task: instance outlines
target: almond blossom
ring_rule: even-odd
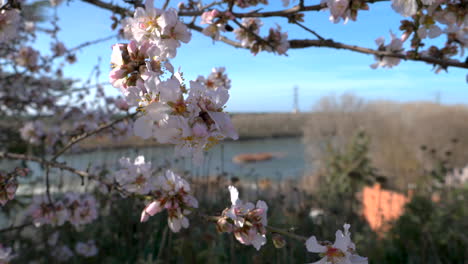
[[[154,7],[152,0],[147,0],[145,6],[145,8],[137,7],[133,18],[127,18],[123,21],[124,35],[127,39],[134,40],[140,43],[147,41],[152,44],[157,45],[163,57],[170,58],[174,58],[176,54],[176,49],[181,46],[181,42],[188,43],[191,38],[191,34],[186,25],[179,20],[176,9],[171,8],[167,10],[162,10]]]
[[[310,237],[306,242],[307,251],[314,253],[318,253],[323,258],[320,260],[310,264],[330,264],[328,263],[337,264],[367,264],[368,262],[367,258],[363,257],[356,254],[355,244],[351,240],[351,235],[349,231],[350,225],[345,223],[344,228],[344,233],[340,230],[337,231],[335,235],[335,242],[332,244],[328,242],[318,242],[315,236]]]
[[[250,48],[257,42],[256,36],[250,33],[256,33],[254,34],[258,35],[260,31],[260,29],[263,25],[263,23],[260,19],[256,18],[243,18],[241,23],[243,27],[240,27],[234,30],[236,37],[241,43],[243,47]]]
[[[33,197],[32,203],[27,210],[27,214],[30,215],[35,226],[40,226],[46,224],[54,226],[60,226],[68,221],[75,227],[92,222],[97,218],[97,206],[94,197],[89,194],[67,193],[63,199],[53,201],[49,201],[48,196],[40,195]]]
[[[134,162],[131,162],[129,158],[121,158],[119,161],[121,167],[122,168],[115,173],[115,178],[119,185],[126,191],[130,193],[142,194],[143,195],[147,194],[155,189],[155,187],[152,176],[153,172],[151,168],[151,162],[145,163],[144,156],[137,156]]]
[[[65,245],[61,245],[63,246],[55,247],[54,247],[51,253],[52,255],[58,262],[67,263],[67,261],[74,256],[74,254],[72,250],[67,246]]]
[[[417,31],[418,37],[422,39],[427,38],[425,37],[434,38],[439,37],[443,32],[440,28],[439,26],[435,25],[435,22],[432,16],[425,15],[420,17],[419,24],[420,22],[420,27]]]
[[[22,47],[16,56],[15,60],[17,64],[24,67],[33,72],[38,70],[38,68],[39,52],[35,50],[31,47]]]
[[[242,8],[245,8],[258,5],[259,4],[268,4],[268,0],[235,0],[234,3],[238,6]]]
[[[265,45],[264,49],[267,51],[271,52],[275,52],[279,54],[279,55],[286,54],[286,53],[289,48],[288,33],[286,32],[281,32],[281,28],[279,25],[275,28],[270,28],[269,33],[269,34],[265,40],[269,43],[269,45]]]
[[[392,0],[392,8],[397,12],[406,17],[412,16],[416,13],[418,9],[418,5],[416,0]]]
[[[256,205],[249,202],[244,202],[239,199],[239,192],[233,185],[228,187],[230,193],[232,205],[231,207],[224,210],[221,216],[218,220],[217,225],[218,231],[223,232],[233,233],[236,239],[241,243],[245,245],[251,245],[258,250],[266,243],[266,235],[267,217],[268,205],[263,201],[259,200]]]
[[[95,199],[92,195],[88,194],[67,193],[64,199],[64,202],[69,212],[69,218],[67,219],[73,226],[78,227],[82,225],[90,223],[97,218],[97,204]]]
[[[23,140],[24,140],[32,144],[39,144],[41,141],[45,136],[44,126],[42,122],[38,120],[36,121],[28,122],[24,124],[24,125],[20,130],[20,134]]]
[[[35,226],[38,227],[42,225],[47,224],[54,226],[60,226],[64,224],[70,217],[70,213],[65,206],[62,201],[56,201],[55,203],[51,203],[46,196],[42,195],[33,197],[32,203],[27,210],[29,216],[30,215]]]
[[[159,47],[147,41],[144,41],[140,44],[132,40],[129,44],[117,44],[112,47],[111,64],[113,68],[109,75],[110,81],[114,87],[119,88],[126,96],[126,90],[128,86],[138,86],[138,83],[142,84],[151,74],[156,74],[160,75],[163,74],[164,66],[168,69],[172,69],[172,66],[166,61],[164,56],[161,56],[161,51]]]
[[[13,200],[16,191],[18,186],[18,184],[14,172],[13,174],[9,174],[1,172],[0,173],[0,203],[3,207],[9,200]]]
[[[139,109],[143,115],[136,120],[134,126],[134,131],[136,135],[146,139],[153,137],[159,142],[175,145],[175,155],[180,156],[192,157],[195,164],[200,165],[203,161],[203,152],[211,148],[227,136],[237,140],[238,136],[231,122],[230,117],[224,110],[224,106],[229,98],[228,90],[221,87],[215,90],[208,88],[203,82],[195,81],[190,81],[190,87],[188,91],[182,81],[181,74],[177,72],[169,79],[161,81],[158,76],[152,76],[145,81],[145,88],[147,92],[139,101]],[[223,79],[224,85],[228,85],[227,77],[220,74],[219,78]],[[185,93],[189,94],[184,98]]]
[[[159,189],[156,193],[157,198],[146,206],[142,212],[140,221],[143,222],[147,221],[150,217],[166,209],[168,213],[168,227],[174,232],[179,232],[181,228],[188,228],[189,224],[189,221],[187,217],[195,208],[198,208],[198,201],[190,193],[191,191],[189,183],[178,175],[168,169],[164,175],[157,178],[157,185]]]
[[[77,255],[80,255],[84,257],[91,257],[97,255],[98,251],[98,249],[95,244],[95,242],[94,240],[90,240],[86,242],[78,242],[75,247],[75,253],[76,251]]]
[[[225,89],[227,90],[231,88],[231,81],[230,79],[225,72],[225,67],[217,67],[212,69],[212,71],[206,78],[202,76],[199,76],[196,81],[201,83],[205,85],[208,89],[216,90],[217,89]]]
[[[8,264],[10,260],[11,260],[16,256],[12,254],[12,249],[11,247],[7,247],[1,244],[0,245],[0,264]]]
[[[388,45],[384,45],[385,41],[384,37],[377,38],[375,42],[379,47],[379,51],[383,51],[391,53],[400,54],[403,49],[403,41],[395,36],[392,32],[390,32],[392,39],[390,43]],[[371,68],[375,69],[379,67],[379,66],[385,68],[391,68],[394,66],[398,65],[400,62],[400,58],[391,57],[387,56],[378,56],[374,55],[375,59],[377,62],[371,65]]]
[[[0,43],[7,42],[15,38],[18,34],[18,30],[20,25],[20,21],[21,19],[19,10],[15,9],[7,10],[2,9],[0,12]]]
[[[330,21],[337,23],[342,19],[343,19],[345,23],[348,21],[349,10],[350,0],[323,0],[322,3],[326,3],[327,6],[330,10]]]

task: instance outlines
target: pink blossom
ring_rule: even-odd
[[[315,236],[310,237],[306,242],[307,251],[315,253],[320,253],[323,258],[319,261],[315,264],[322,263],[351,264],[367,264],[368,262],[367,258],[357,255],[355,249],[355,244],[351,240],[349,229],[350,225],[345,223],[344,228],[344,233],[340,230],[337,231],[335,235],[336,237],[335,241],[332,245],[325,243],[319,243]]]
[[[168,169],[164,175],[157,178],[157,185],[159,189],[156,193],[157,194],[157,198],[145,207],[141,215],[140,221],[143,222],[147,221],[150,217],[166,209],[168,213],[168,227],[174,232],[179,232],[181,228],[188,228],[189,224],[189,221],[187,217],[193,209],[198,208],[198,202],[190,193],[190,186],[187,181],[186,181],[178,175]]]
[[[0,11],[0,43],[7,42],[11,40],[17,36],[20,23],[20,19],[21,19],[19,10],[15,9],[7,10],[4,10],[4,9]]]
[[[245,203],[239,199],[239,191],[233,186],[229,186],[232,205],[230,208],[224,210],[217,223],[218,230],[222,232],[232,232],[239,242],[245,245],[253,245],[258,251],[266,242],[266,235],[267,217],[268,205],[263,201],[259,200],[256,205],[249,202]]]

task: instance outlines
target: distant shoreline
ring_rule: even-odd
[[[294,138],[303,136],[303,126],[305,125],[307,118],[312,113],[251,113],[245,114],[232,114],[232,121],[239,135],[239,141],[245,141],[272,138]],[[80,149],[76,152],[81,153],[91,152],[97,150],[108,150],[130,148],[150,147],[165,146],[153,140],[144,140],[134,136],[118,142],[112,141],[109,137],[98,136],[85,140],[80,145]],[[231,141],[229,138],[225,141]]]

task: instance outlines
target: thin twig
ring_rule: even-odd
[[[48,166],[68,171],[79,176],[87,178],[93,178],[89,173],[67,166],[62,163],[59,163],[46,160],[38,157],[20,154],[5,152],[0,152],[0,159],[7,159],[18,160],[31,161],[35,162]]]
[[[109,36],[97,39],[92,41],[88,41],[81,44],[75,47],[68,50],[68,52],[73,52],[75,51],[91,45],[92,45],[109,40],[110,40],[117,37],[119,35],[115,34],[114,34]]]
[[[302,241],[306,241],[307,239],[307,237],[301,236],[285,230],[277,228],[271,226],[267,226],[265,227],[268,231],[280,234],[291,238],[297,240]]]
[[[45,170],[46,170],[45,174],[46,188],[46,193],[49,204],[53,204],[53,201],[50,194],[50,181],[49,179],[50,169],[48,165],[45,165]]]
[[[18,230],[20,230],[26,227],[33,225],[32,221],[18,226],[12,226],[7,228],[1,229],[0,230],[0,234],[2,233]]]
[[[157,256],[155,263],[159,263],[158,262],[161,258],[164,250],[167,237],[168,232],[168,228],[166,225],[163,231],[162,237],[162,241],[161,241]]]
[[[166,10],[166,9],[168,6],[170,2],[170,0],[166,0],[164,4],[162,9],[165,10]]]
[[[74,138],[70,141],[60,150],[52,157],[51,161],[54,161],[61,155],[74,145],[79,142],[110,127],[111,127],[116,124],[125,120],[134,118],[137,114],[138,112],[132,114],[115,120],[106,124],[104,124],[100,126],[96,129],[89,132],[86,132]]]
[[[326,40],[313,40],[305,39],[303,40],[289,40],[290,48],[297,49],[305,48],[310,47],[326,47],[338,49],[343,49],[365,54],[369,54],[379,56],[385,56],[403,59],[406,60],[421,61],[446,67],[450,66],[455,67],[468,69],[468,63],[464,63],[457,60],[447,60],[439,59],[427,56],[409,57],[404,54],[399,53],[395,53],[375,50],[354,45],[350,45],[334,41],[330,39]]]
[[[294,22],[294,23],[302,28],[307,31],[311,33],[319,39],[321,40],[325,40],[325,39],[313,30],[305,26],[297,21]]]

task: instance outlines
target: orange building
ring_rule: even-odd
[[[403,194],[387,190],[383,190],[379,184],[376,184],[371,187],[364,187],[362,193],[363,214],[372,229],[377,232],[380,233],[387,231],[390,227],[390,222],[399,218],[403,214],[405,205],[409,200],[409,198]]]

